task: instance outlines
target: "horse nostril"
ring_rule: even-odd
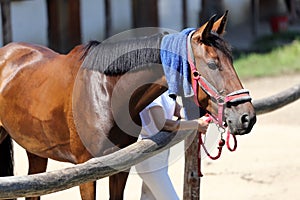
[[[241,119],[241,122],[245,128],[246,127],[249,125],[250,119],[249,115],[247,114],[243,114],[240,119]]]

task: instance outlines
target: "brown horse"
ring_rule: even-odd
[[[103,43],[92,42],[87,45],[74,48],[69,54],[65,55],[58,54],[47,48],[35,45],[23,43],[12,43],[0,49],[0,122],[1,164],[0,175],[5,176],[12,175],[10,160],[12,156],[10,143],[12,139],[26,149],[29,162],[29,174],[45,172],[48,158],[65,162],[70,162],[75,164],[84,162],[95,156],[101,156],[117,150],[135,142],[140,131],[140,124],[139,112],[158,96],[168,89],[167,79],[161,64],[160,47],[164,34],[159,34],[153,36],[124,41]],[[224,31],[227,18],[227,11],[216,23],[214,17],[192,34],[188,42],[195,60],[196,70],[192,71],[192,77],[205,77],[206,84],[196,84],[196,101],[201,107],[230,128],[232,134],[245,134],[250,132],[256,120],[254,109],[234,70],[231,56],[227,45],[221,37]],[[128,172],[122,172],[109,177],[110,199],[123,199],[123,194]],[[95,182],[80,185],[81,198],[87,200],[95,199]],[[190,121],[167,124],[163,129],[169,131],[175,131],[180,128],[189,127]],[[223,97],[227,99],[233,96],[235,97],[222,103]],[[212,95],[210,89],[219,95]],[[33,197],[28,199],[39,199],[39,197]],[[181,48],[187,49],[185,45]]]

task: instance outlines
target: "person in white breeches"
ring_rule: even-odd
[[[142,179],[143,180],[141,196],[140,200],[180,200],[174,188],[170,178],[168,174],[168,165],[169,149],[168,149],[160,153],[139,163],[135,167],[137,172]],[[154,135],[159,132],[167,121],[168,120],[172,120],[173,116],[181,118],[180,113],[181,106],[173,99],[169,97],[168,92],[165,92],[150,104],[142,111],[141,110],[140,115],[142,122],[142,130],[140,134],[140,139],[148,138]],[[205,132],[207,128],[208,124],[205,119],[201,119],[197,121],[202,132],[206,133]]]

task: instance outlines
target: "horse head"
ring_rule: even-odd
[[[213,16],[208,22],[192,33],[188,40],[188,45],[190,50],[189,57],[193,56],[195,58],[189,60],[191,68],[191,75],[193,87],[196,99],[195,98],[196,103],[209,112],[221,126],[228,126],[231,132],[231,133],[239,135],[249,133],[256,121],[256,116],[254,108],[251,102],[251,98],[248,90],[244,89],[233,66],[233,60],[231,54],[230,48],[226,42],[222,39],[223,33],[224,35],[227,19],[227,10],[226,13],[215,22],[216,16]]]

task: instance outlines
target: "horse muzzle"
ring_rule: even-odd
[[[254,108],[251,102],[246,102],[244,103],[230,106],[226,108],[224,114],[226,125],[228,126],[231,133],[237,135],[243,135],[249,133],[252,129],[254,125],[256,122],[256,116]]]

